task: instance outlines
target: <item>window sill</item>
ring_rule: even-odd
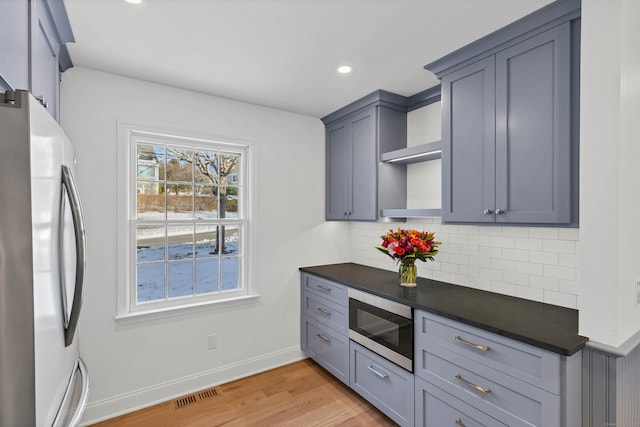
[[[117,314],[115,318],[120,324],[124,325],[175,317],[190,313],[195,313],[209,311],[215,307],[235,307],[241,305],[253,303],[259,298],[260,294],[250,294],[226,299],[197,303],[186,305],[149,310]]]

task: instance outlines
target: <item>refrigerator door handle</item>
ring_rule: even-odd
[[[85,229],[83,219],[82,211],[76,185],[69,167],[62,164],[62,175],[63,197],[66,193],[73,220],[76,250],[76,265],[74,291],[71,308],[67,319],[67,307],[65,307],[65,317],[64,321],[65,331],[65,345],[68,346],[72,343],[79,317],[82,300],[82,295],[84,287],[85,265]],[[63,292],[66,296],[65,286],[65,272],[63,259],[64,255],[64,248],[60,247],[61,275]],[[61,222],[59,243],[62,247],[64,243],[63,233],[64,231],[64,208],[65,204],[63,199],[61,206]],[[69,303],[65,300],[65,305]]]
[[[89,390],[89,377],[87,368],[82,358],[78,357],[78,365],[82,379],[82,390],[80,400],[77,407],[75,412],[70,422],[69,426],[74,427],[78,425],[82,416],[87,403]]]
[[[89,387],[90,381],[87,368],[82,358],[77,357],[75,366],[67,388],[63,402],[53,422],[52,427],[77,427],[80,423],[82,417],[88,401]],[[80,380],[76,378],[80,374]]]

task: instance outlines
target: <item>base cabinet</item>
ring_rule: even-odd
[[[414,375],[356,343],[351,340],[350,345],[350,387],[370,402],[394,421],[402,426],[414,426]]]
[[[465,427],[502,427],[507,425],[493,418],[428,382],[419,377],[415,377],[415,426],[424,427],[452,426]]]

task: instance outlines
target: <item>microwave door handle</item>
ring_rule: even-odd
[[[67,326],[65,328],[65,345],[68,346],[72,343],[79,317],[82,300],[82,295],[84,286],[86,245],[85,238],[85,229],[83,219],[82,210],[79,199],[76,185],[69,167],[63,164],[62,169],[62,183],[65,188],[71,210],[73,220],[76,250],[76,269],[73,300]],[[61,250],[61,257],[63,255]]]

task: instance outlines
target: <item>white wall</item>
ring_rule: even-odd
[[[640,280],[640,191],[639,144],[640,124],[640,73],[640,3],[636,0],[582,0],[581,104],[581,241],[583,249],[580,261],[582,296],[580,306],[580,332],[595,341],[614,346],[621,344],[640,329],[640,307],[636,302],[636,280]]]
[[[72,68],[64,74],[62,86],[62,124],[77,150],[79,190],[84,203],[88,245],[87,284],[80,330],[81,352],[91,373],[91,393],[85,421],[94,421],[224,382],[300,358],[299,341],[299,266],[348,261],[348,224],[324,222],[324,127],[318,119],[223,99],[79,68]],[[119,204],[116,191],[116,120],[141,123],[199,134],[255,141],[258,154],[257,177],[259,188],[255,221],[257,256],[252,262],[261,297],[255,302],[179,314],[160,319],[123,322],[116,321],[116,214]],[[218,349],[207,351],[207,334],[218,335]]]

